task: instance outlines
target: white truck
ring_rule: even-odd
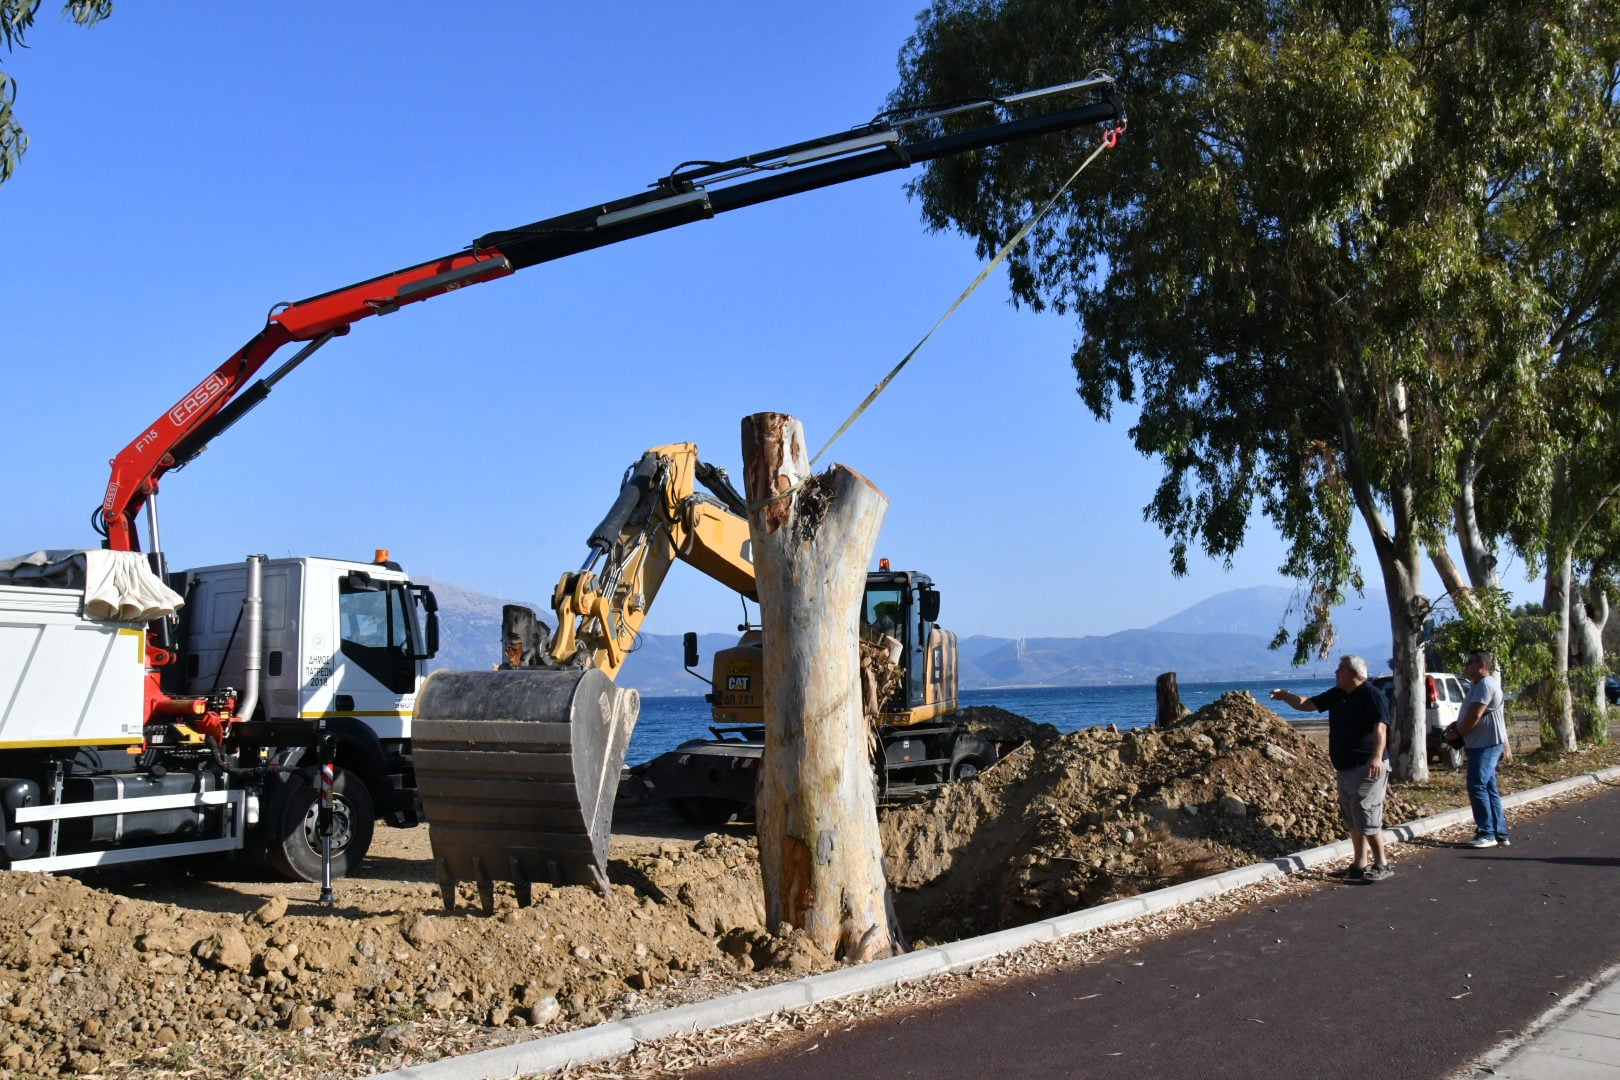
[[[413,583],[382,551],[372,564],[322,558],[250,559],[173,574],[178,595],[163,588],[138,556],[92,550],[33,560],[0,588],[0,868],[60,871],[154,858],[243,850],[294,880],[320,881],[319,786],[322,747],[333,764],[331,847],[334,874],[357,865],[370,845],[375,820],[406,827],[420,820],[408,742],[414,696],[437,645],[437,607],[429,589]],[[108,599],[85,581],[109,562],[119,563],[144,597],[160,597],[156,606]],[[181,595],[177,638],[167,650],[148,640],[150,621],[167,618]]]

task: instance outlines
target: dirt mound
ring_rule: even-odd
[[[1170,729],[1087,729],[1067,735],[1043,750],[1022,748],[972,782],[951,785],[926,802],[898,809],[884,819],[885,854],[897,892],[897,909],[913,940],[943,941],[1011,926],[1333,841],[1344,836],[1336,809],[1334,774],[1325,754],[1272,711],[1242,692],[1227,694]],[[1389,821],[1406,815],[1397,795],[1385,810]]]
[[[1042,750],[1061,739],[1060,731],[1053,725],[1037,722],[995,706],[970,706],[960,710],[956,715],[969,730],[1008,751],[1020,744],[1028,743]]]
[[[175,1065],[191,1058],[200,1042],[226,1043],[253,1032],[308,1036],[364,1058],[411,1050],[409,1032],[417,1022],[440,1020],[495,1027],[571,1027],[598,1021],[668,983],[707,971],[730,975],[772,965],[798,972],[830,965],[802,938],[766,935],[753,841],[715,835],[615,861],[611,892],[537,885],[534,906],[522,908],[503,890],[493,920],[474,916],[475,894],[462,895],[460,910],[445,913],[432,883],[372,887],[363,877],[339,883],[340,907],[330,910],[276,895],[254,905],[153,903],[63,878],[0,871],[0,1076],[115,1071],[138,1059]]]
[[[799,934],[766,934],[756,845],[745,832],[631,840],[616,833],[610,891],[536,886],[534,906],[518,909],[509,889],[498,887],[496,914],[483,918],[472,886],[464,886],[457,912],[442,911],[424,830],[384,830],[359,876],[340,882],[336,909],[316,906],[313,887],[218,880],[219,867],[154,864],[79,880],[0,871],[0,1078],[81,1073],[131,1076],[168,1070],[197,1075],[349,1076],[488,1046],[531,1029],[564,1030],[831,966],[831,961]],[[881,830],[904,932],[912,942],[945,940],[1000,928],[1339,838],[1326,757],[1269,710],[1239,693],[1226,696],[1171,730],[1086,730],[1066,736],[1000,709],[973,709],[967,719],[994,742],[1028,742],[995,767],[921,802],[885,812]]]

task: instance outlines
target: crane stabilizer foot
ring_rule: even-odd
[[[528,904],[534,883],[593,885],[606,891],[611,819],[619,778],[639,708],[639,693],[619,687],[599,669],[531,669],[480,671],[438,671],[431,675],[418,693],[413,724],[413,765],[428,824],[436,874],[446,908],[454,908],[457,882],[475,882],[486,914],[492,913],[494,881],[511,881],[520,904]]]

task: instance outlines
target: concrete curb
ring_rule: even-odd
[[[847,996],[876,992],[969,967],[1023,947],[1121,923],[1217,895],[1270,878],[1310,869],[1349,856],[1353,847],[1348,839],[1290,855],[1030,924],[806,978],[454,1058],[412,1066],[377,1076],[384,1080],[492,1080],[549,1073],[630,1053],[636,1045],[683,1032],[729,1026]],[[1620,778],[1620,766],[1574,777],[1504,797],[1504,807],[1512,808]],[[1387,829],[1389,836],[1403,842],[1473,821],[1469,809],[1457,809]]]

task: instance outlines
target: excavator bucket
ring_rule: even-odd
[[[527,669],[480,671],[439,671],[430,676],[417,695],[412,735],[414,769],[428,824],[437,877],[446,909],[454,908],[457,882],[476,882],[485,913],[493,912],[493,882],[513,881],[519,905],[531,903],[531,883],[592,884],[605,891],[611,819],[620,773],[639,708],[638,692],[620,688],[598,668]]]

